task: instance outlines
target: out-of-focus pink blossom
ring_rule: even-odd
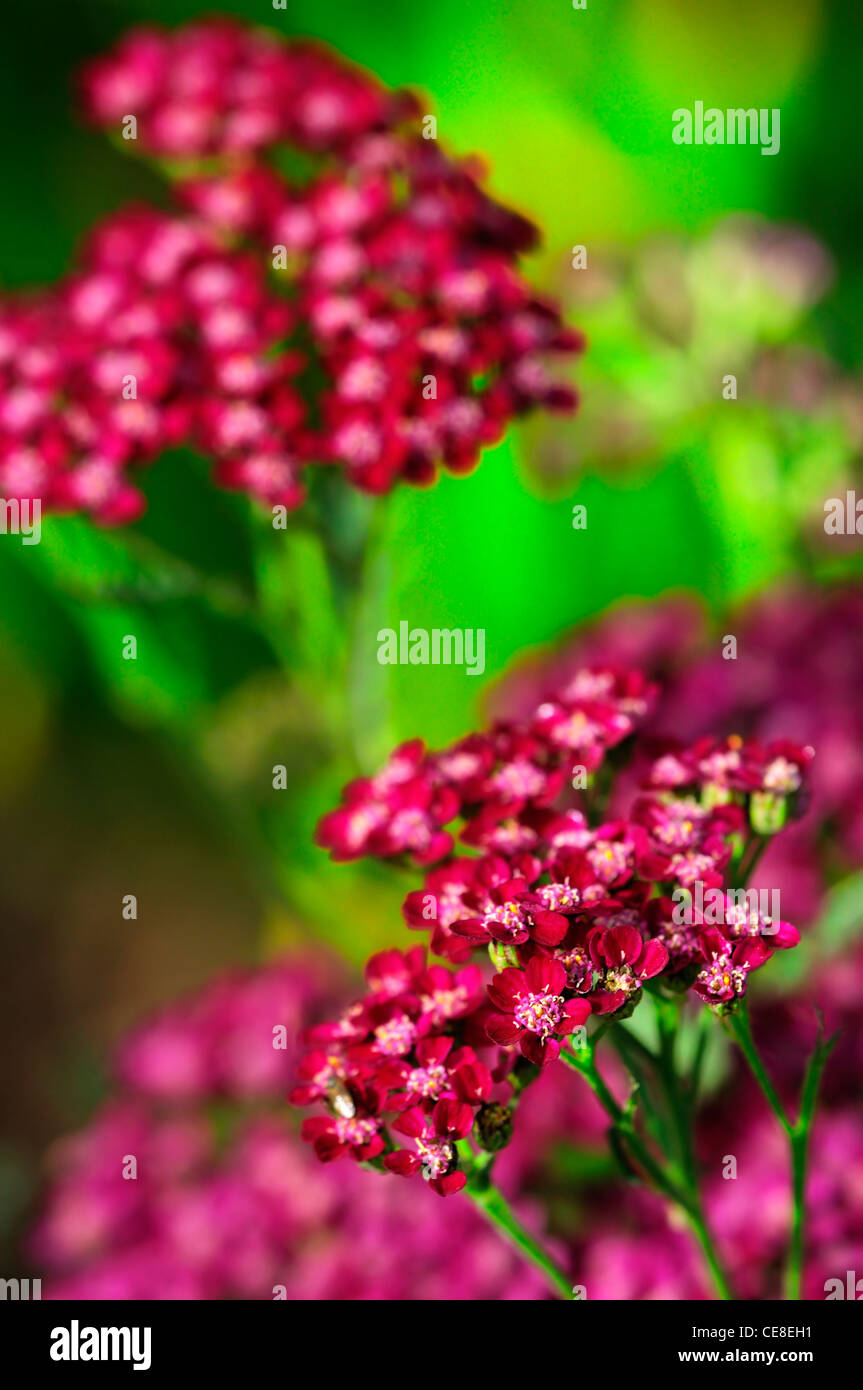
[[[192,446],[213,462],[216,483],[290,511],[301,505],[310,468],[337,465],[351,484],[371,494],[387,493],[398,481],[428,485],[441,464],[457,474],[469,470],[515,417],[537,408],[570,410],[575,394],[550,375],[547,361],[580,350],[581,338],[521,279],[517,257],[537,239],[532,225],[487,197],[477,165],[453,159],[421,132],[418,103],[317,45],[291,43],[230,21],[206,20],[175,31],[136,30],[85,71],[82,87],[87,115],[115,135],[129,116],[138,123],[127,147],[160,159],[181,207],[171,216],[140,208],[119,213],[95,228],[82,261],[67,279],[35,299],[10,297],[0,302],[0,488],[8,497],[39,498],[44,509],[87,512],[106,524],[132,521],[145,507],[134,469],[177,444]]]
[[[339,1165],[338,1172],[318,1164],[285,1118],[284,1096],[296,1063],[294,1037],[301,1018],[313,1017],[332,1003],[334,978],[330,964],[309,958],[231,974],[171,1007],[131,1033],[118,1049],[116,1090],[84,1131],[55,1146],[50,1156],[50,1182],[29,1243],[47,1298],[145,1300],[178,1299],[531,1299],[545,1297],[544,1280],[515,1257],[466,1202],[441,1203],[430,1193]],[[466,1052],[460,1060],[466,1086],[476,1084]]]

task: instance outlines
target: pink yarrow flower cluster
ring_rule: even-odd
[[[633,664],[662,681],[661,693],[644,725],[645,738],[674,752],[734,731],[769,749],[782,736],[792,739],[801,751],[817,743],[818,758],[804,763],[804,787],[784,805],[787,812],[808,810],[799,820],[790,816],[781,835],[774,835],[753,876],[752,883],[776,886],[793,919],[815,920],[827,883],[833,875],[853,872],[863,864],[863,760],[853,752],[863,744],[863,714],[858,694],[863,674],[863,645],[854,639],[863,621],[863,593],[859,583],[825,588],[783,587],[767,592],[734,616],[740,653],[738,661],[724,660],[705,615],[695,601],[676,596],[653,602],[625,602],[553,651],[519,665],[498,689],[494,710],[508,717],[522,716],[551,684],[564,684],[581,665]],[[772,802],[767,796],[756,801],[756,814],[763,814],[769,830]],[[818,661],[801,662],[800,652],[818,652]],[[673,762],[664,766],[680,777],[680,768]],[[710,796],[724,795],[717,786]]]
[[[228,248],[215,230],[197,219],[170,216],[142,207],[109,218],[91,234],[79,267],[61,284],[31,302],[0,306],[0,488],[6,496],[39,497],[50,510],[86,511],[103,523],[133,521],[144,508],[144,498],[135,480],[136,466],[151,462],[168,448],[190,443],[215,461],[215,479],[226,486],[244,487],[262,501],[295,507],[301,497],[296,439],[306,411],[294,381],[300,358],[277,347],[293,328],[294,312],[268,285],[265,269],[249,252]]]
[[[370,76],[335,58],[324,48],[308,42],[284,43],[272,30],[246,28],[231,19],[215,18],[188,24],[171,33],[154,27],[136,29],[123,36],[111,53],[87,64],[82,72],[81,87],[87,118],[105,132],[118,132],[126,115],[135,112],[138,124],[137,138],[145,152],[181,160],[259,152],[281,142],[320,152],[338,151],[359,137],[388,128],[416,109],[409,93],[389,91]]]
[[[475,1035],[488,1051],[491,1043],[472,1022],[485,997],[481,970],[472,964],[457,972],[444,966],[427,967],[424,949],[414,948],[404,954],[395,949],[374,955],[366,966],[368,993],[333,1023],[317,1025],[303,1035],[310,1046],[298,1069],[299,1083],[290,1096],[295,1105],[325,1099],[329,1113],[305,1120],[301,1134],[322,1161],[331,1162],[348,1154],[360,1163],[377,1160],[382,1168],[406,1177],[421,1172],[435,1192],[445,1196],[462,1188],[466,1176],[459,1170],[457,1144],[473,1130],[476,1109],[491,1097],[494,1084],[492,1070],[465,1038]]]
[[[655,763],[650,776],[650,785],[666,789],[699,788],[711,803],[730,802],[735,793],[747,796],[752,828],[759,834],[770,835],[783,826],[788,816],[799,817],[809,805],[805,789],[806,772],[815,754],[810,746],[803,747],[784,739],[766,742],[733,735],[723,739],[703,737],[690,747],[674,745]]]
[[[138,30],[84,72],[82,85],[88,117],[117,136],[130,114],[137,123],[135,138],[121,144],[160,161],[181,205],[175,216],[137,208],[110,218],[95,231],[80,266],[68,279],[34,300],[11,297],[0,303],[0,485],[7,496],[39,497],[47,508],[87,511],[103,522],[129,522],[145,505],[131,469],[182,442],[216,462],[215,481],[291,511],[304,501],[304,477],[312,466],[338,466],[355,487],[385,493],[398,481],[427,485],[441,464],[456,472],[468,471],[513,418],[535,407],[570,409],[575,395],[547,374],[548,354],[572,354],[581,344],[552,306],[536,298],[518,273],[518,255],[535,242],[534,227],[484,194],[477,165],[454,160],[421,133],[416,99],[386,90],[374,78],[323,49],[213,19],[169,33]]]
[[[406,1176],[421,1172],[443,1196],[465,1186],[458,1141],[485,1148],[484,1116],[519,1093],[525,1067],[545,1067],[593,1015],[625,1017],[638,1005],[644,989],[676,993],[686,990],[723,1012],[745,993],[751,972],[800,939],[793,925],[761,917],[730,885],[763,834],[766,814],[774,831],[801,808],[812,749],[732,738],[665,750],[646,762],[645,788],[637,791],[627,816],[605,821],[597,794],[612,775],[609,755],[648,713],[654,692],[638,672],[584,670],[519,723],[498,724],[439,753],[428,753],[418,741],[399,748],[379,776],[350,785],[342,806],[323,820],[318,839],[340,857],[411,855],[419,866],[434,864],[403,906],[408,927],[431,932],[431,948],[457,968],[435,967],[440,998],[454,1002],[436,1012],[424,954],[389,952],[369,962],[371,992],[321,1033],[327,1050],[308,1053],[294,1100],[327,1102],[329,1114],[305,1122],[304,1134],[325,1162],[344,1154]],[[577,797],[570,777],[576,753],[594,773]],[[713,891],[709,912],[692,903],[705,888]],[[461,847],[446,826],[458,816],[462,820]],[[338,1081],[343,1110],[326,1089],[331,1077]],[[495,972],[469,962],[477,952],[490,959]]]
[[[541,703],[527,719],[496,722],[489,731],[470,735],[437,752],[427,750],[420,739],[401,745],[376,776],[357,780],[345,788],[341,806],[321,819],[317,839],[338,860],[406,855],[416,864],[435,864],[451,853],[455,842],[452,823],[458,821],[461,843],[518,862],[518,856],[580,843],[587,831],[581,812],[554,809],[579,766],[586,777],[597,770],[608,752],[629,737],[652,706],[657,689],[637,673],[608,670],[583,671],[552,700]],[[452,894],[462,896],[458,883],[453,879]]]
[[[298,1067],[298,1083],[290,1097],[295,1105],[324,1101],[328,1113],[305,1120],[301,1135],[325,1164],[349,1155],[355,1160],[404,1177],[421,1176],[438,1196],[458,1193],[468,1180],[461,1163],[460,1140],[492,1153],[508,1142],[512,1127],[511,1103],[523,1063],[541,1066],[558,1055],[561,1039],[583,1024],[591,1009],[585,1000],[563,998],[567,985],[564,969],[554,960],[535,957],[524,971],[506,970],[495,977],[487,996],[483,971],[474,963],[457,970],[441,965],[427,966],[422,947],[403,952],[394,949],[372,956],[365,974],[370,991],[333,1022],[308,1029],[302,1038],[309,1048]]]

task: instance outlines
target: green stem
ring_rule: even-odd
[[[663,1170],[636,1132],[634,1125],[614,1098],[599,1073],[592,1053],[582,1062],[564,1049],[560,1055],[566,1065],[580,1072],[597,1097],[616,1126],[624,1133],[628,1146],[661,1194],[680,1208],[684,1213],[701,1248],[718,1294],[725,1301],[734,1297],[709,1232],[698,1193],[694,1185],[683,1191],[669,1174]]]
[[[654,996],[660,1043],[659,1068],[660,1077],[669,1108],[677,1152],[683,1172],[687,1199],[685,1210],[692,1231],[698,1241],[720,1298],[731,1301],[734,1295],[724,1271],[707,1224],[700,1195],[693,1129],[693,1108],[691,1095],[687,1098],[682,1089],[676,1066],[675,1053],[682,1009],[682,1000]]]
[[[793,1127],[761,1060],[752,1035],[747,1002],[745,997],[733,1012],[726,1017],[726,1023],[731,1034],[737,1042],[749,1066],[753,1076],[783,1128],[790,1137],[793,1131]]]
[[[801,1096],[800,1112],[790,1138],[792,1167],[793,1211],[792,1233],[785,1279],[785,1295],[788,1300],[799,1301],[802,1295],[802,1277],[804,1246],[805,1195],[810,1138],[820,1080],[827,1060],[838,1039],[837,1033],[824,1043],[822,1022],[819,1014],[819,1025],[815,1048],[808,1061]]]
[[[733,1301],[734,1294],[722,1267],[702,1211],[700,1199],[696,1195],[694,1207],[685,1211],[691,1228],[700,1245],[717,1291],[723,1301]]]
[[[469,1178],[465,1192],[482,1214],[522,1256],[541,1271],[556,1294],[568,1301],[572,1300],[572,1282],[550,1256],[522,1225],[499,1190],[492,1183],[474,1185]]]
[[[823,1028],[820,1016],[816,1044],[807,1064],[801,1095],[800,1111],[796,1122],[791,1121],[765,1069],[753,1039],[746,999],[725,1020],[730,1032],[740,1047],[754,1077],[788,1137],[791,1163],[792,1191],[792,1229],[784,1280],[785,1298],[790,1301],[799,1301],[802,1293],[806,1183],[810,1138],[820,1080],[827,1060],[838,1039],[838,1033],[823,1042]]]
[[[661,1054],[658,1059],[636,1039],[625,1031],[617,1035],[630,1043],[629,1056],[637,1055],[659,1070],[676,1128],[676,1143],[681,1159],[683,1185],[670,1171],[659,1164],[636,1131],[631,1116],[618,1104],[598,1070],[592,1048],[583,1049],[581,1057],[562,1049],[561,1059],[584,1077],[600,1101],[630,1150],[659,1193],[679,1207],[684,1214],[700,1246],[719,1298],[730,1301],[734,1296],[724,1272],[707,1226],[700,1200],[690,1125],[691,1118],[680,1094],[673,1065],[675,1020],[666,1014],[660,1017]],[[658,1001],[661,1015],[668,1001]],[[636,1072],[636,1078],[642,1087],[641,1079]],[[621,1054],[626,1055],[626,1043]]]
[[[689,1087],[688,1104],[691,1114],[696,1110],[707,1046],[709,1039],[710,1014],[708,1008],[704,1008],[699,1011],[695,1051],[689,1078]]]
[[[808,1133],[801,1135],[793,1134],[790,1138],[793,1208],[792,1231],[784,1282],[786,1300],[799,1301],[801,1297],[804,1242],[805,1197],[808,1142]]]
[[[635,1129],[631,1118],[617,1102],[597,1068],[592,1049],[583,1049],[584,1057],[578,1057],[564,1048],[560,1054],[561,1060],[582,1076],[594,1092],[619,1133],[623,1136],[629,1149],[660,1193],[679,1205],[685,1206],[685,1196],[677,1186],[673,1178],[663,1170]]]
[[[652,1094],[652,1083],[656,1080],[657,1068],[656,1057],[619,1022],[610,1035],[609,1039],[628,1071],[640,1087],[640,1098],[643,1102],[646,1118],[661,1149],[667,1154],[671,1153],[670,1135],[664,1115]]]
[[[771,842],[771,837],[755,835],[744,849],[737,869],[738,887],[745,887],[755,870],[763,855]]]
[[[678,1157],[690,1191],[696,1191],[697,1174],[692,1137],[692,1117],[678,1082],[675,1058],[677,1030],[680,1022],[681,999],[669,1000],[658,996],[654,997],[660,1044],[659,1073],[663,1091],[667,1100]]]

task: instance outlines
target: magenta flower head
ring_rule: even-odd
[[[810,789],[807,779],[807,773],[815,752],[810,746],[802,748],[786,740],[781,740],[753,750],[751,756],[751,768],[753,776],[757,773],[761,783],[752,793],[750,804],[750,820],[754,830],[761,835],[773,835],[783,828],[788,819],[797,819],[805,813],[810,800]]]
[[[643,981],[658,976],[668,963],[669,953],[666,946],[659,940],[644,941],[639,930],[635,926],[620,925],[607,928],[597,927],[590,931],[587,940],[591,959],[601,978],[589,996],[594,1009],[599,1014],[613,1012],[622,1007],[640,987]]]
[[[688,798],[641,798],[633,807],[633,816],[647,831],[646,839],[640,848],[638,871],[645,878],[689,888],[698,881],[712,887],[721,887],[725,869],[733,854],[733,836],[742,832],[745,822],[742,810],[737,804],[725,804],[707,808]]]
[[[318,836],[338,854],[345,846],[339,835],[356,814],[364,822],[352,839],[351,853],[410,853],[419,866],[429,862],[425,849],[435,841],[444,854],[404,901],[404,918],[411,929],[429,931],[433,951],[460,965],[477,952],[487,953],[500,973],[494,988],[527,990],[526,973],[552,962],[564,972],[564,987],[553,989],[535,1015],[502,994],[481,1024],[486,1038],[534,1059],[556,1057],[558,1023],[585,1011],[568,1009],[570,991],[600,1015],[632,1011],[649,980],[662,994],[692,987],[703,1000],[725,1007],[743,993],[745,975],[777,950],[795,946],[800,934],[790,922],[770,919],[725,884],[751,853],[754,797],[799,794],[809,754],[783,742],[761,745],[735,737],[670,747],[649,762],[648,793],[637,794],[627,813],[609,821],[592,815],[591,780],[576,786],[573,748],[575,724],[565,740],[551,706],[590,715],[590,740],[601,761],[650,707],[654,689],[639,674],[598,670],[571,673],[556,694],[520,721],[497,722],[489,733],[472,734],[439,753],[427,752],[419,741],[401,746],[377,777],[348,786],[340,809],[324,819]],[[402,806],[389,800],[422,785],[422,804],[452,818],[422,842],[398,839]],[[399,1008],[373,1020],[392,1047],[414,1047],[427,1025]],[[696,905],[705,891],[724,906],[717,916]],[[718,923],[722,942],[703,933]],[[369,1005],[363,1004],[359,1016],[366,1026]],[[680,899],[689,904],[681,918]]]
[[[695,991],[705,1002],[725,1004],[743,995],[746,990],[749,972],[763,965],[773,953],[761,937],[752,938],[732,944],[718,928],[708,928],[700,935],[700,954],[704,964],[697,974],[693,987]]]
[[[536,709],[532,728],[552,745],[578,755],[576,760],[589,771],[595,770],[607,749],[615,746],[632,733],[649,712],[655,700],[656,688],[640,671],[582,670],[566,683],[556,696],[545,701]]]
[[[733,804],[747,809],[749,822],[758,835],[773,835],[783,828],[787,820],[803,815],[808,805],[807,774],[815,753],[811,746],[801,747],[786,740],[775,740],[767,744],[733,735],[725,739],[705,737],[696,741],[691,747],[675,746],[654,762],[648,783],[654,787],[679,790],[688,787],[698,788],[704,805]]]
[[[458,918],[451,924],[454,934],[465,938],[475,945],[495,942],[516,946],[532,940],[541,945],[550,946],[560,943],[568,930],[568,919],[560,913],[548,910],[541,895],[533,893],[525,879],[514,878],[489,888],[487,895],[473,894],[474,900],[481,900],[478,915]]]
[[[343,805],[323,818],[317,830],[317,842],[331,851],[334,860],[346,860],[368,855],[384,858],[409,853],[420,864],[432,863],[442,858],[453,846],[452,836],[442,828],[458,814],[460,803],[456,792],[445,785],[436,785],[429,772],[429,764],[421,741],[415,740],[396,749],[385,767],[374,778],[357,780],[345,788]]]
[[[452,860],[431,870],[426,877],[424,887],[408,893],[403,905],[403,913],[407,926],[416,930],[431,930],[430,948],[433,953],[455,962],[462,962],[468,959],[475,944],[469,937],[460,936],[453,931],[454,924],[470,915],[481,870],[481,861],[464,858]],[[499,879],[507,874],[507,865],[500,860]]]
[[[130,109],[141,113],[140,143],[146,153],[190,160],[227,154],[249,153],[283,141],[323,152],[335,150],[370,132],[386,129],[412,112],[413,104],[406,93],[393,93],[323,48],[307,42],[288,45],[264,30],[247,28],[231,19],[205,19],[187,25],[171,33],[153,27],[135,29],[122,38],[109,55],[95,60],[84,68],[81,85],[88,118],[98,127],[112,131]]]
[[[701,927],[721,924],[722,932],[732,941],[744,940],[750,938],[763,938],[772,949],[790,949],[800,942],[800,933],[790,922],[774,919],[761,910],[757,891],[729,890],[720,894],[715,894],[710,904],[690,913],[693,923]]]
[[[384,1150],[384,1141],[381,1132],[381,1122],[378,1116],[381,1103],[381,1097],[371,1088],[359,1089],[355,1087],[345,1089],[344,1107],[354,1113],[310,1118],[303,1121],[301,1133],[304,1140],[313,1144],[316,1156],[323,1162],[331,1162],[348,1154],[358,1162],[367,1161],[376,1157]]]
[[[491,1066],[478,1049],[493,1050],[483,1024],[484,993],[482,972],[475,964],[456,971],[441,965],[426,966],[424,949],[418,947],[406,952],[389,950],[373,956],[365,969],[369,992],[333,1024],[320,1024],[306,1030],[305,1041],[311,1046],[298,1065],[298,1084],[290,1094],[293,1104],[323,1103],[329,1113],[304,1121],[302,1136],[325,1163],[349,1153],[361,1163],[382,1158],[383,1169],[406,1176],[421,1174],[441,1196],[458,1191],[465,1175],[458,1176],[455,1143],[472,1129],[477,1109],[492,1097],[494,1082]],[[408,1135],[416,1141],[416,1155],[393,1147],[393,1135]]]
[[[415,1049],[416,1066],[400,1060],[382,1068],[378,1074],[380,1083],[389,1090],[389,1105],[397,1109],[443,1098],[459,1098],[473,1105],[489,1097],[492,1087],[492,1077],[488,1067],[469,1046],[454,1048],[454,1039],[441,1034],[420,1040]]]
[[[474,1114],[470,1106],[453,1099],[437,1101],[430,1110],[417,1106],[404,1112],[393,1124],[393,1131],[414,1140],[415,1152],[399,1149],[386,1155],[383,1161],[386,1170],[404,1176],[412,1176],[421,1171],[432,1190],[444,1197],[462,1190],[466,1182],[466,1175],[456,1167],[457,1159],[456,1141],[465,1137],[473,1126]]]
[[[568,984],[566,971],[557,960],[535,955],[524,969],[508,968],[495,976],[488,990],[490,1000],[496,1011],[486,1021],[489,1038],[504,1046],[517,1045],[522,1055],[536,1065],[543,1066],[557,1057],[560,1051],[559,1037],[567,1035],[585,1023],[591,1012],[591,1005],[584,999],[565,999],[564,994]]]

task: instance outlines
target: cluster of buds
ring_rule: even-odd
[[[801,747],[786,740],[776,740],[766,743],[733,735],[723,740],[705,736],[688,748],[672,748],[653,766],[651,786],[678,791],[682,788],[697,789],[706,804],[729,803],[736,795],[748,798],[749,822],[756,835],[769,836],[781,830],[789,817],[801,816],[807,807],[806,770],[814,755],[812,747]]]
[[[371,493],[387,492],[400,480],[419,485],[433,481],[438,465],[464,473],[515,417],[535,407],[571,409],[575,395],[547,374],[547,354],[571,354],[581,343],[552,306],[535,298],[517,270],[518,255],[535,243],[535,228],[485,195],[476,163],[455,161],[422,134],[418,104],[326,51],[220,21],[206,21],[171,33],[136,31],[83,74],[84,103],[91,119],[115,135],[132,119],[134,139],[120,141],[159,162],[179,202],[176,217],[137,208],[112,217],[94,232],[81,269],[38,299],[0,302],[0,485],[7,496],[39,496],[46,507],[86,510],[104,522],[128,522],[144,503],[127,470],[175,444],[189,444],[216,462],[216,482],[291,511],[304,500],[303,476],[312,465],[340,467],[354,486]]]
[[[690,991],[722,1013],[745,993],[750,972],[800,939],[794,926],[759,915],[730,883],[743,873],[762,834],[759,797],[774,797],[776,825],[802,810],[805,772],[814,753],[785,742],[765,746],[733,737],[664,750],[647,761],[644,779],[625,816],[605,820],[595,795],[625,751],[620,746],[649,711],[655,691],[638,671],[583,670],[518,724],[498,724],[436,754],[413,742],[396,751],[382,774],[347,787],[343,805],[323,820],[318,838],[340,857],[411,855],[427,874],[403,905],[408,927],[431,932],[431,950],[452,963],[428,970],[423,951],[386,952],[369,963],[369,993],[335,1023],[311,1031],[295,1102],[326,1101],[329,1114],[305,1122],[304,1134],[325,1161],[347,1153],[405,1176],[420,1172],[444,1195],[463,1187],[459,1141],[485,1148],[487,1106],[508,1110],[530,1068],[541,1068],[584,1039],[590,1015],[628,1017],[646,987],[665,994]],[[707,887],[719,904],[681,916],[676,905]],[[584,791],[576,791],[571,773],[576,759],[592,770]],[[406,1135],[415,1147],[407,1152],[395,1142]],[[459,839],[445,826],[461,818]]]

